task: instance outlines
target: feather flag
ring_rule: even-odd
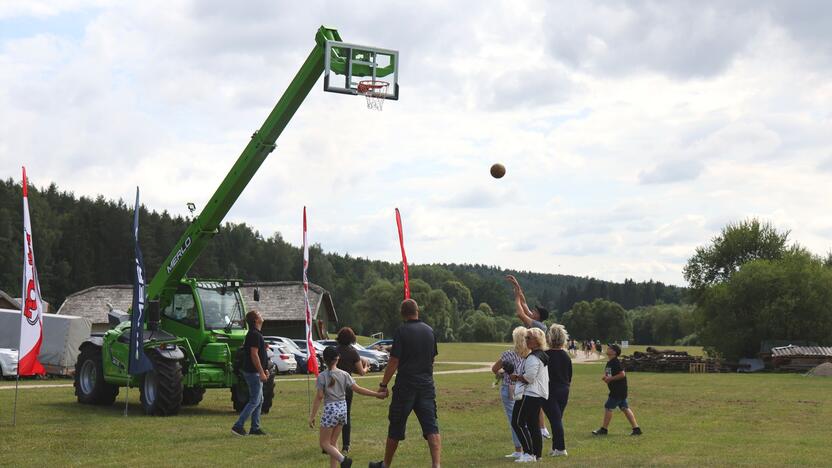
[[[143,258],[139,243],[138,229],[139,225],[139,189],[137,186],[133,228],[135,257],[134,264],[134,276],[133,299],[129,348],[128,371],[131,375],[142,374],[151,370],[153,366],[143,349],[143,340],[145,309],[145,278]]]
[[[404,298],[408,300],[411,296],[410,294],[409,281],[409,276],[407,259],[405,251],[403,236],[403,231],[401,217],[398,207],[395,211],[402,257],[403,267],[404,289]]]
[[[22,287],[20,339],[18,350],[18,376],[44,375],[45,371],[38,358],[42,341],[43,305],[35,262],[32,240],[28,201],[28,182],[24,166],[23,171],[23,216],[24,228],[23,232],[24,244],[24,261]]]

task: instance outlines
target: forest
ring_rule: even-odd
[[[410,265],[412,295],[420,302],[425,320],[433,326],[442,341],[488,341],[505,338],[516,320],[510,287],[504,279],[505,274],[517,275],[531,305],[539,304],[552,311],[552,320],[559,320],[577,304],[598,299],[615,303],[627,310],[659,304],[681,304],[686,296],[686,289],[653,281],[616,283],[586,277],[507,270],[496,266],[463,264]],[[68,294],[96,285],[130,283],[133,250],[132,227],[133,207],[120,200],[114,201],[103,198],[78,197],[53,185],[39,189],[30,186],[29,193],[36,259],[43,297],[57,309]],[[310,248],[309,279],[331,292],[340,321],[364,334],[382,331],[389,334],[398,323],[397,306],[402,296],[402,265],[324,251],[324,246],[315,245]],[[285,241],[279,232],[267,237],[245,224],[226,223],[188,274],[200,277],[238,278],[248,281],[284,281],[301,279],[301,248]],[[13,296],[19,296],[22,248],[22,208],[20,184],[9,178],[0,182],[0,288]],[[190,221],[186,218],[141,207],[140,241],[149,275],[156,271]]]

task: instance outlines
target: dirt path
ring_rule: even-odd
[[[437,361],[436,364],[462,365],[471,365],[472,369],[464,369],[437,371],[433,375],[465,374],[472,373],[491,372],[491,367],[493,363],[489,362],[455,361]],[[73,387],[73,383],[65,383],[61,384],[41,384],[21,385],[19,389],[64,388],[69,388]],[[585,358],[579,351],[577,358],[573,358],[573,364],[585,364],[598,362],[600,359]],[[289,382],[306,381],[306,377],[297,376],[288,378],[280,378],[277,382]],[[356,379],[380,378],[383,374],[381,371],[370,375],[360,376],[355,376]],[[13,390],[15,385],[2,385],[0,390]]]

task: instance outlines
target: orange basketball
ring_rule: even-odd
[[[491,166],[490,170],[491,176],[498,179],[501,178],[505,175],[506,171],[506,169],[503,165],[499,163],[496,163]]]

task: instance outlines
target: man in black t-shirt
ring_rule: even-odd
[[[608,386],[609,390],[608,400],[605,404],[605,412],[602,427],[593,431],[593,435],[599,436],[608,434],[608,427],[613,415],[614,410],[617,406],[625,414],[632,427],[631,436],[637,436],[643,434],[637,423],[633,412],[629,407],[627,400],[628,392],[628,387],[626,375],[618,358],[620,356],[621,350],[617,344],[609,344],[606,351],[608,359],[605,369],[605,373],[602,379]]]
[[[400,440],[405,440],[406,424],[410,411],[415,412],[421,426],[423,436],[427,441],[431,454],[432,466],[436,468],[440,467],[441,449],[441,439],[437,422],[436,395],[433,378],[433,365],[435,357],[438,353],[436,340],[432,328],[418,318],[418,305],[413,299],[406,299],[401,306],[401,315],[405,321],[394,333],[391,356],[380,385],[379,392],[386,393],[388,384],[394,373],[398,371],[388,415],[389,423],[384,461],[370,463],[369,468],[390,468]]]
[[[241,372],[249,390],[249,400],[241,412],[238,419],[232,428],[232,434],[242,436],[247,435],[244,426],[246,420],[251,416],[251,428],[248,434],[255,435],[265,435],[260,426],[260,416],[263,399],[263,382],[267,381],[269,376],[267,371],[268,367],[267,362],[268,358],[266,345],[260,330],[264,321],[257,311],[251,311],[246,314],[246,321],[248,325],[248,331],[243,346],[244,353]]]

